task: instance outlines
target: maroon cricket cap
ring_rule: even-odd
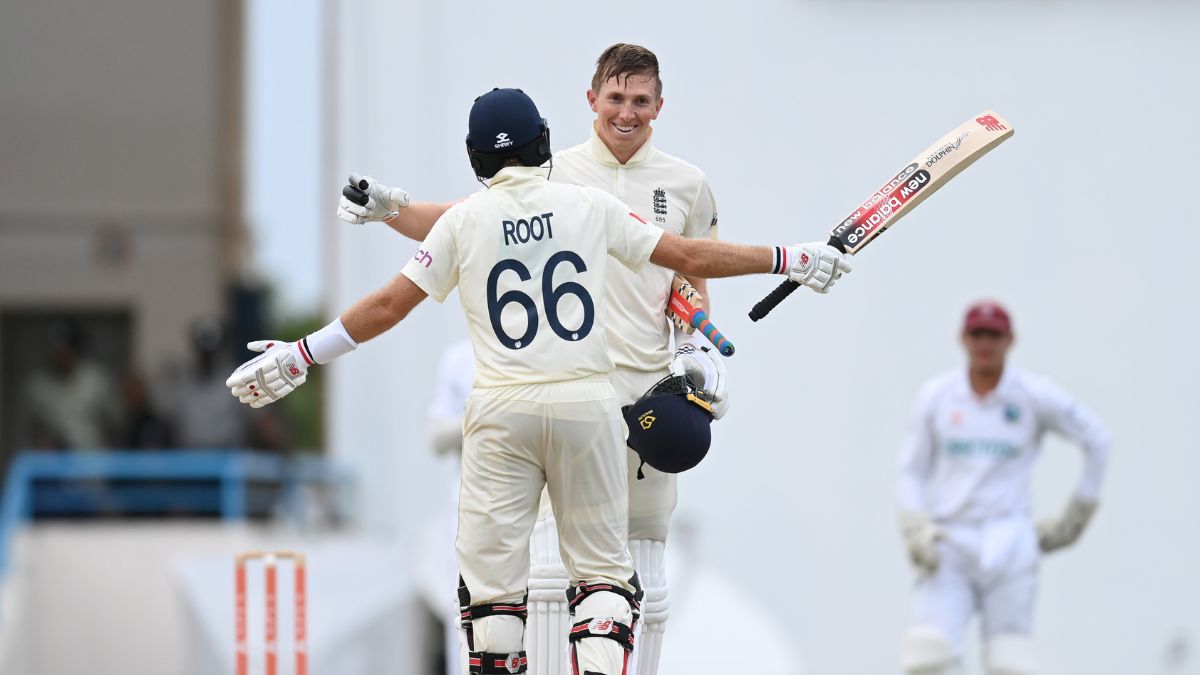
[[[1012,332],[1010,317],[1005,308],[995,301],[985,300],[976,302],[969,307],[965,315],[963,325],[963,331],[968,332],[979,330],[990,330],[1008,334]]]

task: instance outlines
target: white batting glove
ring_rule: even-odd
[[[727,370],[722,358],[708,342],[698,334],[686,335],[677,334],[677,347],[670,368],[671,373],[676,376],[687,375],[697,387],[703,390],[708,394],[714,420],[723,417],[729,407]]]
[[[786,273],[790,279],[819,293],[827,293],[829,289],[844,274],[851,272],[849,257],[830,245],[820,242],[811,242],[785,247],[787,268]]]
[[[243,403],[255,408],[259,408],[274,402],[285,396],[305,382],[308,368],[308,364],[297,342],[284,342],[276,340],[263,340],[247,343],[248,350],[264,353],[240,365],[226,381],[231,393]]]
[[[937,544],[944,538],[945,533],[932,519],[928,514],[921,512],[906,512],[901,514],[901,530],[911,562],[922,574],[929,575],[934,573],[940,563],[940,555]]]
[[[352,224],[362,224],[368,222],[387,222],[398,215],[399,209],[406,208],[409,204],[409,194],[400,188],[392,188],[378,183],[371,177],[351,174],[348,185],[343,188],[337,211],[338,218]]]
[[[1089,522],[1097,507],[1097,502],[1073,498],[1060,517],[1040,522],[1037,526],[1039,546],[1042,551],[1048,553],[1072,545],[1080,536]]]

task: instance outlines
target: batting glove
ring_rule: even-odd
[[[708,394],[714,420],[722,418],[729,406],[727,372],[723,359],[699,334],[685,335],[676,332],[677,346],[670,368],[671,373],[676,376],[687,375],[697,387],[703,390]]]
[[[362,224],[368,222],[386,222],[399,215],[399,209],[406,208],[409,204],[409,194],[400,188],[390,188],[377,182],[369,176],[350,175],[348,185],[343,188],[336,215],[342,220],[352,224]]]
[[[1072,545],[1080,536],[1089,522],[1097,507],[1097,502],[1075,498],[1070,502],[1062,515],[1058,518],[1040,522],[1037,527],[1039,546],[1042,551],[1048,553]]]
[[[848,274],[852,269],[847,256],[830,245],[819,242],[811,242],[784,247],[784,269],[789,279],[807,287],[818,293],[826,293],[833,284],[844,274]]]
[[[940,554],[938,548],[938,544],[945,536],[944,532],[932,519],[928,514],[920,512],[906,512],[901,515],[901,529],[910,558],[914,566],[923,574],[930,575],[935,572],[940,562]]]
[[[248,350],[264,353],[240,365],[226,381],[231,393],[243,403],[255,408],[259,408],[281,399],[306,381],[308,366],[313,362],[304,355],[299,342],[285,342],[274,340],[263,340],[247,343]]]

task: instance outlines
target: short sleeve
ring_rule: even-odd
[[[706,178],[702,176],[700,180],[700,188],[695,201],[688,213],[682,234],[683,237],[718,239],[718,218],[716,201]]]
[[[419,245],[412,259],[408,261],[401,272],[437,302],[442,302],[457,285],[459,280],[459,253],[454,232],[458,214],[456,207],[452,207],[436,222],[424,241]]]

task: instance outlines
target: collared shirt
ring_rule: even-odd
[[[1084,472],[1075,495],[1088,501],[1097,499],[1111,443],[1109,432],[1097,417],[1049,379],[1006,367],[997,388],[982,398],[974,393],[965,370],[954,371],[930,380],[921,390],[899,458],[900,472],[898,494],[902,510],[928,512],[937,520],[982,520],[1030,511],[1030,476],[1045,432],[1054,431],[1079,444],[1085,453]]]
[[[649,138],[623,166],[598,136],[593,125],[591,137],[586,142],[554,154],[551,180],[599,188],[621,200],[651,224],[681,236],[695,238],[716,238],[718,232],[716,202],[703,172],[694,166],[655,148]],[[672,360],[669,344],[670,324],[664,314],[674,272],[654,265],[647,265],[638,272],[615,265],[608,279],[609,319],[606,325],[613,358],[618,367],[647,371],[664,370]]]
[[[485,190],[476,193],[445,212],[401,272],[439,303],[457,286],[474,349],[477,387],[531,384],[579,379],[611,372],[614,367],[603,328],[608,325],[609,297],[605,292],[610,272],[619,265],[609,265],[610,255],[636,271],[647,262],[663,232],[645,222],[614,197],[594,188],[547,182],[544,168],[509,167],[501,170]]]

